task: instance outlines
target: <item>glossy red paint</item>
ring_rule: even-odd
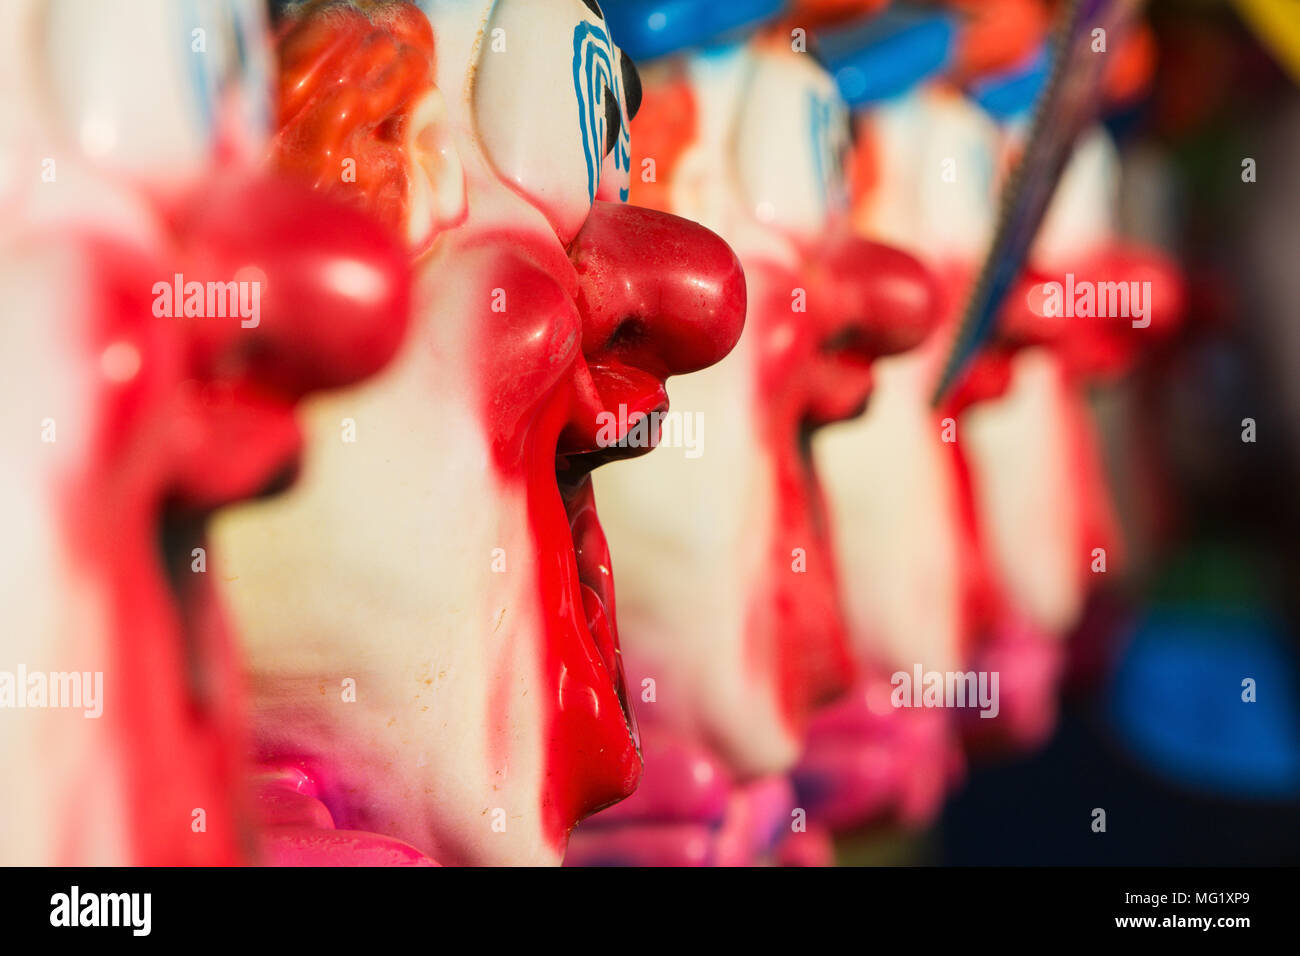
[[[596,512],[589,474],[596,466],[647,450],[618,445],[627,432],[601,435],[602,412],[617,416],[622,404],[630,416],[667,409],[666,379],[714,364],[735,346],[745,319],[745,282],[739,263],[724,242],[701,226],[663,213],[598,201],[565,257],[532,235],[490,235],[475,244],[492,256],[484,290],[503,289],[509,309],[485,313],[479,327],[484,428],[494,439],[496,465],[503,482],[525,488],[539,559],[539,599],[546,612],[543,687],[550,703],[544,817],[550,837],[561,848],[571,828],[583,817],[632,793],[640,772],[633,720],[626,698],[618,641],[611,561]]]
[[[1129,318],[1076,318],[1068,320],[1059,339],[1060,353],[1068,371],[1080,388],[1093,384],[1114,381],[1128,372],[1141,358],[1169,340],[1180,326],[1186,307],[1185,283],[1177,264],[1166,255],[1152,248],[1118,241],[1086,257],[1072,269],[1076,283],[1088,282],[1099,288],[1109,282],[1150,283],[1149,326],[1136,328]],[[1038,276],[1043,281],[1064,282],[1063,269]]]

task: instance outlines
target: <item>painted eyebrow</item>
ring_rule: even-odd
[[[584,3],[590,11],[603,21],[603,13],[597,0],[583,0]]]

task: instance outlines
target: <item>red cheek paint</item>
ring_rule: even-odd
[[[194,548],[206,548],[205,527],[213,508],[262,492],[294,468],[300,441],[291,411],[296,398],[318,388],[352,383],[382,366],[399,347],[409,314],[409,265],[405,251],[388,230],[352,209],[295,184],[217,170],[199,198],[172,211],[172,234],[163,249],[143,250],[98,237],[64,237],[84,253],[92,313],[77,327],[88,375],[95,383],[93,434],[87,460],[62,490],[60,510],[66,547],[80,573],[108,602],[104,721],[122,768],[131,862],[145,865],[228,864],[250,859],[250,825],[241,804],[244,743],[241,694],[234,649],[208,574],[192,570]],[[241,329],[239,316],[157,317],[153,309],[155,284],[187,270],[194,280],[232,280],[238,268],[252,265],[263,285],[261,324]],[[139,358],[138,368],[122,382],[100,372],[100,357],[108,346],[129,346]],[[87,842],[74,813],[67,826],[66,861],[78,862]],[[341,263],[367,274],[364,291],[331,280]]]
[[[485,304],[479,325],[483,416],[500,479],[524,491],[537,555],[537,594],[542,617],[540,694],[545,703],[545,777],[540,807],[547,836],[561,850],[572,827],[582,818],[631,794],[642,770],[618,645],[612,562],[596,512],[589,472],[600,464],[639,452],[599,441],[599,414],[617,413],[619,404],[652,410],[666,406],[665,378],[715,363],[734,346],[744,322],[744,283],[739,264],[725,243],[699,225],[648,210],[597,202],[565,261],[545,239],[521,233],[492,258],[483,292],[503,290],[508,308],[494,312]]]

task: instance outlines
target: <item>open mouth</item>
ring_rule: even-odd
[[[170,495],[164,500],[155,549],[176,611],[187,685],[198,708],[208,710],[216,690],[210,686],[210,675],[220,669],[213,657],[222,655],[226,636],[216,618],[216,594],[206,574],[195,574],[196,548],[207,554],[209,522],[214,509],[240,501],[273,496],[295,484],[300,466],[302,438],[292,403],[243,384],[193,386],[182,401],[193,401],[206,425],[200,445],[185,461]]]
[[[640,741],[634,713],[629,701],[616,624],[614,586],[608,542],[597,515],[590,471],[598,462],[585,460],[590,456],[556,454],[556,481],[569,523],[578,575],[580,597],[590,638],[617,694],[627,727],[639,753]]]
[[[823,341],[819,346],[817,356],[817,377],[808,400],[805,418],[806,424],[815,427],[854,418],[866,411],[875,386],[873,366],[880,354],[865,334],[851,327],[845,327]]]
[[[600,465],[643,455],[658,445],[660,416],[667,412],[668,404],[661,380],[622,368],[617,375],[607,365],[592,370],[600,377],[600,386],[593,391],[579,420],[584,422],[601,421],[611,406],[620,408],[620,418],[605,437],[584,427],[566,429],[560,436],[555,461],[556,482],[572,538],[581,602],[588,633],[618,698],[629,733],[639,754],[642,748],[634,712],[630,704],[617,629],[614,580],[608,543],[597,513],[591,474]]]

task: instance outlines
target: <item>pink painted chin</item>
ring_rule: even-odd
[[[976,652],[973,670],[999,673],[1000,711],[996,718],[989,719],[971,715],[964,722],[965,737],[976,749],[1024,751],[1041,747],[1050,736],[1056,723],[1058,691],[1064,667],[1065,643],[1063,638],[1044,633],[1010,612],[1000,615],[986,644]]]
[[[817,713],[811,724],[806,749],[793,775],[801,804],[807,811],[810,823],[836,832],[878,825],[927,826],[936,818],[948,790],[962,776],[962,759],[949,716],[941,710],[895,709],[889,704],[891,685],[881,676],[859,682],[850,695]]]
[[[775,852],[775,864],[782,867],[802,867],[807,868],[830,867],[835,865],[835,852],[833,839],[829,828],[811,825],[803,832],[791,832],[780,842]]]
[[[571,866],[749,866],[771,861],[774,849],[792,819],[794,795],[787,778],[772,775],[742,784],[736,784],[723,764],[703,746],[655,726],[643,737],[646,771],[634,796],[586,821],[570,837],[565,864]]]
[[[260,860],[268,866],[438,866],[436,862],[408,844],[383,835],[361,831],[338,830],[328,809],[319,798],[315,782],[303,769],[290,762],[262,765],[254,779],[254,798],[259,826],[257,837]]]

